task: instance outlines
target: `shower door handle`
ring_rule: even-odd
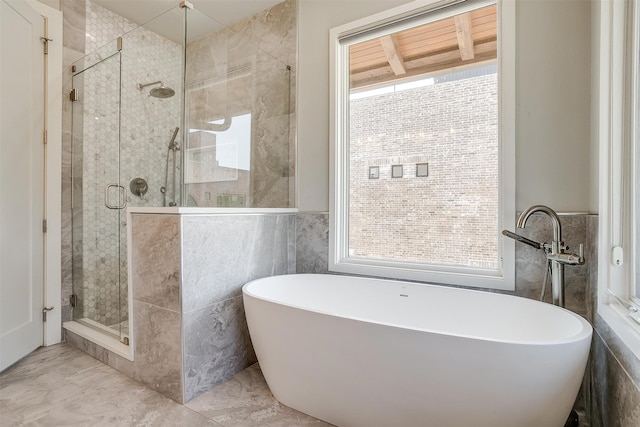
[[[105,206],[109,209],[118,209],[118,205],[113,205],[110,203],[109,190],[113,187],[118,187],[118,185],[116,184],[107,184],[105,187]]]
[[[124,209],[127,205],[127,200],[126,191],[123,185],[115,184],[107,184],[105,188],[105,206],[109,209]],[[118,188],[118,204],[110,204],[110,190],[113,186]]]
[[[124,186],[122,185],[118,185],[119,189],[119,192],[121,196],[118,201],[122,203],[118,206],[118,209],[122,209],[126,208],[127,204],[127,192]]]

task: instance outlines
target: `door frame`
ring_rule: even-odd
[[[62,181],[61,177],[62,167],[62,85],[63,71],[62,67],[63,35],[63,19],[62,12],[35,0],[26,0],[27,4],[46,19],[49,39],[48,45],[46,87],[46,115],[47,143],[45,147],[45,192],[44,196],[45,216],[47,223],[47,232],[43,234],[44,241],[43,294],[44,307],[54,307],[47,314],[47,320],[44,324],[44,340],[43,345],[47,346],[62,342],[61,247],[61,230],[62,226],[61,207]]]

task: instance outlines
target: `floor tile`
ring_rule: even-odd
[[[330,426],[331,425],[282,405],[273,398],[258,365],[254,365],[239,373],[228,381],[203,394],[186,405],[181,405],[66,344],[59,344],[37,350],[0,375],[0,423],[1,427],[72,426],[152,426],[268,427]]]
[[[55,372],[43,374],[18,382],[13,382],[0,390],[0,399],[5,406],[15,414],[22,423],[26,424],[43,416],[45,416],[48,412],[57,408],[68,400],[72,399],[82,393],[81,388],[67,382],[63,376]]]
[[[8,408],[4,403],[0,402],[0,425],[4,426],[21,427],[25,425],[20,422],[20,419],[10,410]]]
[[[78,375],[82,376],[85,371],[102,365],[102,363],[88,355],[64,344],[57,344],[57,345],[46,347],[41,347],[14,365],[3,372],[0,376],[0,389],[8,386],[15,382],[19,382],[36,378],[40,375],[46,373],[56,373],[66,378],[72,377]]]
[[[227,427],[277,426],[282,427],[313,426],[330,426],[330,424],[296,411],[281,404],[272,396],[259,368],[259,364],[254,364],[224,383],[202,394],[187,404],[188,407]]]

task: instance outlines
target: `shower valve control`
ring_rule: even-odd
[[[130,191],[135,195],[141,197],[143,196],[147,193],[148,189],[148,185],[145,179],[141,178],[135,178],[130,181]]]

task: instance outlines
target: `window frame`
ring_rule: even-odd
[[[635,295],[635,281],[640,273],[640,266],[636,265],[638,254],[636,234],[640,225],[640,212],[635,212],[639,193],[637,163],[633,161],[640,153],[640,105],[636,102],[640,92],[640,53],[640,7],[631,2],[602,1],[600,5],[600,38],[598,72],[598,127],[597,136],[599,151],[599,205],[598,314],[640,360],[640,324],[633,320],[630,306],[640,310],[640,295]],[[622,248],[622,265],[615,265],[614,251],[616,247]]]
[[[415,26],[417,20],[422,24],[493,4],[497,4],[498,22],[498,66],[499,180],[499,211],[498,230],[513,227],[515,219],[515,2],[510,0],[419,0],[337,27],[330,30],[330,193],[329,270],[334,272],[483,288],[515,291],[515,244],[512,239],[498,238],[500,267],[495,271],[463,267],[458,267],[356,258],[350,258],[348,252],[349,160],[349,66],[348,45]]]

